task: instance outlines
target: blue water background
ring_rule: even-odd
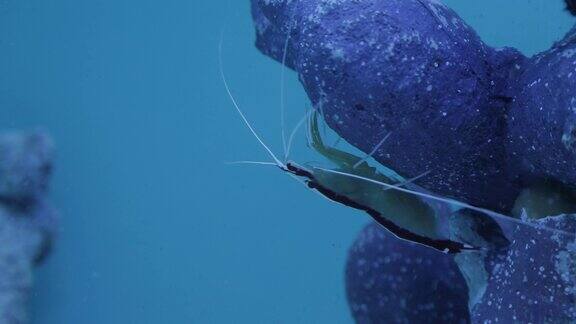
[[[194,323],[350,323],[343,285],[343,268],[347,250],[358,230],[369,220],[362,214],[327,202],[273,168],[225,165],[225,161],[268,158],[234,113],[218,74],[218,44],[221,29],[226,26],[223,56],[231,87],[248,116],[277,153],[282,151],[279,123],[280,66],[255,51],[248,0],[219,1],[209,0],[0,0],[0,129],[46,127],[53,135],[58,146],[57,169],[53,183],[52,197],[62,214],[62,229],[53,255],[37,274],[32,306],[35,324]],[[561,0],[447,1],[491,44],[517,46],[529,55],[546,48],[568,30],[573,21],[562,9]],[[294,74],[286,73],[287,124],[294,125],[308,104]],[[301,161],[313,159],[300,137],[293,157]]]

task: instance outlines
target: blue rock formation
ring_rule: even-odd
[[[49,179],[51,174],[53,145],[47,135],[39,132],[29,133],[14,133],[0,134],[0,323],[18,324],[27,322],[28,317],[26,307],[31,290],[33,277],[32,273],[34,266],[41,262],[48,253],[56,230],[56,213],[46,198]]]
[[[372,151],[383,138],[390,136],[372,157],[408,179],[429,172],[418,184],[431,192],[509,214],[527,209],[533,213],[554,210],[572,214],[576,181],[576,27],[549,50],[528,59],[512,48],[494,49],[484,44],[473,30],[452,11],[436,0],[250,0],[257,33],[256,46],[265,54],[296,71],[311,101],[331,128],[347,141],[367,153]],[[482,250],[462,254],[453,259],[418,246],[388,238],[372,225],[362,232],[350,253],[347,269],[347,288],[353,315],[358,322],[449,322],[468,318],[464,305],[470,302],[473,322],[529,323],[576,322],[576,242],[574,235],[552,234],[549,228],[576,234],[575,216],[549,217],[527,225],[502,227],[476,214],[463,211],[451,216],[452,234],[458,239]],[[447,274],[453,287],[438,279]],[[412,262],[418,258],[431,261],[425,265]],[[448,310],[438,303],[442,300],[451,302]],[[427,312],[422,305],[432,305],[434,310]],[[440,286],[427,286],[426,282],[438,282]],[[462,273],[469,289],[463,289]],[[437,299],[426,294],[435,292]]]
[[[324,115],[326,122],[346,140],[368,153],[390,132],[390,137],[375,154],[375,159],[408,178],[431,172],[419,183],[429,190],[485,207],[501,210],[510,208],[519,189],[511,180],[515,176],[506,167],[506,152],[504,148],[506,137],[506,112],[512,101],[509,82],[525,63],[525,59],[518,51],[508,48],[496,50],[485,45],[473,30],[452,11],[437,1],[427,0],[330,1],[326,0],[285,1],[251,0],[257,33],[256,45],[264,53],[281,62],[287,37],[286,65],[297,72],[312,102]]]
[[[527,63],[519,76],[514,82],[510,92],[514,93],[515,99],[508,113],[508,141],[507,146],[512,167],[519,170],[524,182],[532,182],[544,179],[553,179],[572,187],[576,185],[576,127],[576,26],[568,33],[564,39],[557,43],[549,50],[535,56]]]
[[[576,215],[564,215],[529,221],[534,227],[519,224],[509,235],[512,241],[503,241],[504,237],[492,223],[484,223],[479,219],[461,213],[454,217],[454,225],[463,229],[455,234],[465,237],[465,241],[484,242],[481,246],[497,245],[483,251],[462,253],[452,257],[415,244],[396,239],[376,224],[370,224],[361,232],[350,250],[346,270],[346,286],[349,303],[353,317],[359,323],[571,323],[576,321]],[[461,227],[461,222],[471,222],[477,225]]]
[[[576,215],[564,215],[532,221],[537,227],[518,226],[511,235],[513,239],[511,244],[501,262],[495,264],[490,271],[490,279],[481,301],[473,309],[472,315],[475,323],[576,323],[576,233]],[[543,227],[561,230],[572,234],[567,235],[546,230]]]
[[[469,323],[468,298],[468,291],[466,283],[451,255],[442,254],[428,248],[395,238],[378,225],[373,222],[360,233],[350,251],[346,267],[346,286],[349,303],[353,317],[359,323]]]

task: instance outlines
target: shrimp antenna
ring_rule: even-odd
[[[319,167],[313,167],[314,169],[334,174],[340,175],[365,181],[398,191],[413,195],[432,200],[454,205],[463,208],[479,212],[488,216],[504,221],[516,223],[525,226],[534,226],[521,220],[504,215],[485,208],[478,207],[453,199],[440,197],[435,195],[403,188],[396,185],[386,183],[361,176],[335,170]],[[540,227],[552,232],[574,237],[576,234],[560,230],[547,227]]]
[[[299,121],[295,127],[292,131],[289,137],[287,145],[287,149],[285,153],[285,160],[287,160],[290,154],[291,149],[294,138],[296,134],[301,127],[309,118],[309,116],[310,112],[306,112],[306,113]]]
[[[282,138],[283,150],[286,156],[288,156],[287,149],[288,151],[288,146],[286,138],[285,129],[285,97],[284,99],[285,91],[285,73],[286,67],[285,67],[287,56],[287,52],[289,44],[291,30],[289,30],[285,41],[283,49],[283,53],[281,65],[280,92],[280,111],[281,133]]]
[[[334,142],[332,145],[332,147],[337,147],[342,140],[342,138],[339,134],[338,137]]]
[[[311,130],[310,127],[311,121],[311,117],[315,110],[314,108],[308,109],[307,107],[306,109],[307,111],[306,118],[307,116],[306,121],[307,121],[305,126],[306,130],[305,132],[306,144],[309,148],[312,147],[312,141],[310,137]]]
[[[391,133],[390,131],[372,150],[370,153],[353,165],[353,169],[356,169],[359,165],[363,163],[369,158],[373,157],[373,156],[380,148],[389,137],[390,137]]]
[[[406,180],[395,184],[395,186],[400,187],[406,186],[410,184],[412,184],[418,180],[430,174],[430,171],[427,171],[417,176]],[[393,188],[385,188],[382,190],[386,191],[389,190],[393,190]]]
[[[232,165],[256,165],[273,166],[277,166],[277,164],[272,162],[260,161],[234,161],[230,162],[225,162],[225,164]]]
[[[224,28],[221,33],[218,50],[219,49],[218,55],[219,61],[219,67],[220,75],[228,95],[236,110],[250,131],[253,135],[258,141],[261,145],[268,153],[279,167],[285,169],[286,167],[276,156],[271,150],[264,142],[252,126],[240,108],[235,98],[232,94],[229,86],[224,72],[224,68],[222,56],[222,48],[224,36]]]

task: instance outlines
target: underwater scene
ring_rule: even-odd
[[[0,324],[322,323],[576,323],[576,0],[164,0],[0,0]]]

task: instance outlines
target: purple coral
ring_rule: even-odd
[[[576,319],[576,215],[561,215],[530,222],[537,227],[518,226],[510,235],[513,239],[502,261],[494,265],[483,297],[479,304],[474,307],[472,315],[476,322],[491,323],[573,323]],[[549,231],[551,229],[559,230],[557,232]]]
[[[399,240],[388,233],[374,222],[362,230],[350,251],[346,267],[346,286],[349,304],[354,319],[359,323],[466,323],[470,321],[468,307],[468,289],[464,279],[451,255],[440,254],[433,250],[410,242]]]

